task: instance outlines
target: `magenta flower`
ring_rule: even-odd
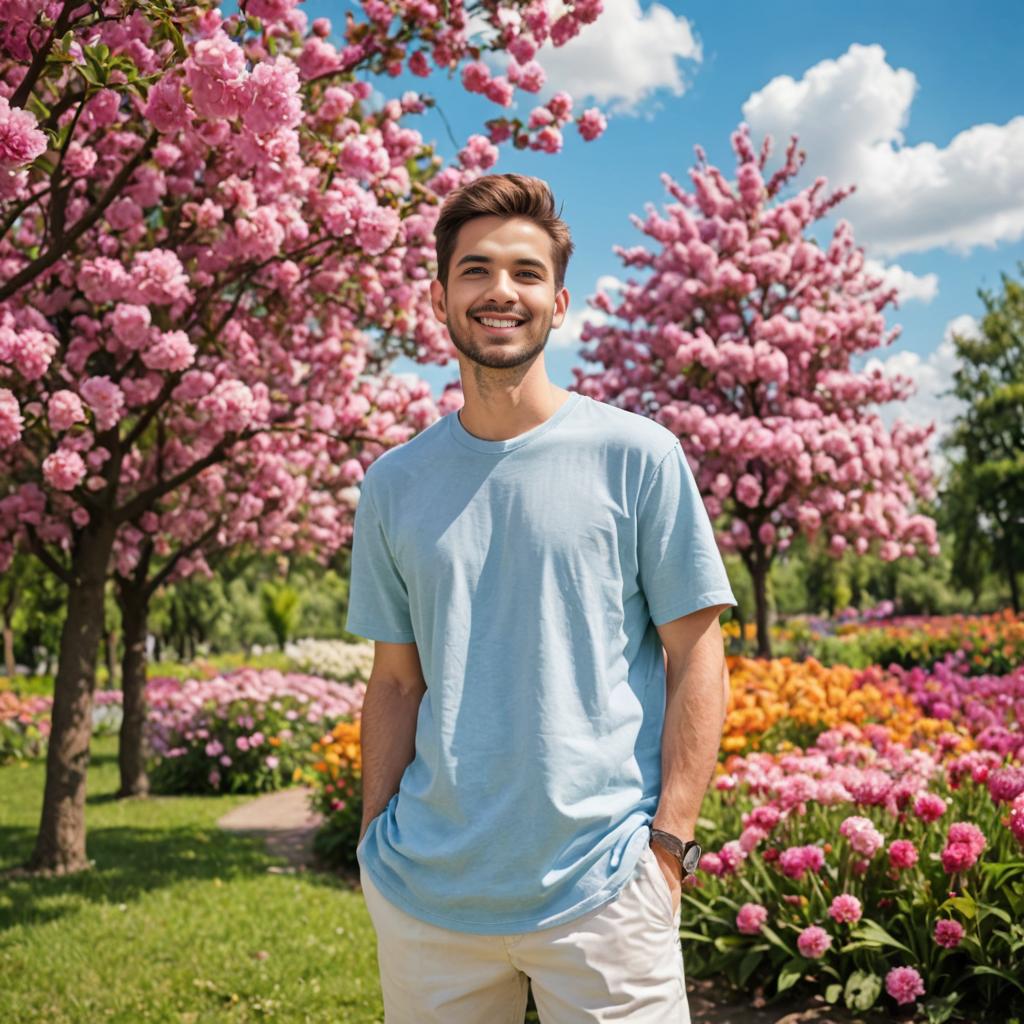
[[[862,906],[860,900],[852,894],[838,894],[833,900],[829,909],[829,914],[838,924],[855,924],[862,918]]]
[[[716,877],[723,873],[723,866],[722,861],[718,854],[712,852],[708,852],[702,856],[699,865],[699,870]]]
[[[936,923],[934,931],[934,940],[940,946],[951,949],[959,945],[965,934],[963,926],[957,921],[950,919],[939,919]]]
[[[969,870],[977,861],[977,856],[971,847],[965,843],[950,843],[943,850],[940,858],[944,871],[949,874],[953,874]]]
[[[914,814],[925,823],[935,822],[945,814],[947,807],[945,801],[936,794],[926,792],[919,795],[914,804]]]
[[[817,959],[822,957],[832,945],[832,938],[821,926],[813,925],[804,929],[800,934],[797,940],[798,949],[803,956],[812,959]]]
[[[1024,793],[1024,768],[1008,766],[991,772],[987,780],[987,784],[990,794],[995,802],[1001,802],[1010,803],[1020,795]]]
[[[768,913],[767,909],[760,904],[747,902],[741,907],[736,918],[736,925],[739,932],[746,935],[754,935],[759,934],[767,919]]]
[[[808,869],[817,872],[823,867],[825,859],[823,850],[815,844],[797,847],[792,847],[785,850],[780,854],[778,863],[784,875],[792,879],[800,879]]]
[[[886,989],[889,995],[902,1005],[913,1003],[919,997],[925,994],[925,988],[920,974],[913,967],[897,967],[889,971],[885,980]]]
[[[919,858],[918,852],[913,842],[906,840],[896,840],[890,844],[888,852],[890,864],[895,870],[905,870],[914,866]]]
[[[30,163],[47,150],[47,136],[39,129],[36,117],[30,112],[18,106],[11,107],[6,97],[0,96],[0,170],[8,170]]]
[[[950,826],[947,839],[947,843],[963,843],[972,849],[976,856],[980,855],[987,843],[986,837],[980,828],[970,822],[957,822]]]

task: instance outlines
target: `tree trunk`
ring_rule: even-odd
[[[756,611],[757,635],[757,656],[763,658],[771,658],[771,643],[768,611],[767,588],[767,568],[759,558],[754,564],[752,574]]]
[[[6,673],[10,680],[13,688],[14,685],[15,668],[14,649],[14,635],[12,627],[5,623],[3,629],[4,658]]]
[[[1013,611],[1016,616],[1020,613],[1020,596],[1016,569],[1013,563],[1012,559],[1007,559],[1008,565],[1007,573],[1010,586],[1011,602]]]
[[[145,692],[147,677],[146,648],[145,642],[148,612],[148,599],[145,586],[133,587],[120,580],[119,598],[121,607],[124,650],[122,668],[123,718],[120,731],[119,754],[120,780],[119,798],[148,796],[149,781],[146,771],[147,751],[145,747],[144,734],[147,711]]]
[[[87,868],[85,817],[86,776],[92,727],[92,709],[96,662],[104,627],[104,589],[115,530],[111,523],[89,524],[78,537],[72,560],[73,581],[68,587],[67,612],[61,635],[59,656],[54,692],[41,823],[33,852],[27,864],[28,869],[64,874]]]

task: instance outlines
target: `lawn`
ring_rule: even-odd
[[[265,853],[260,842],[219,831],[215,822],[244,797],[161,797],[124,802],[112,798],[117,786],[116,737],[94,740],[87,807],[88,851],[96,866],[90,871],[67,878],[2,881],[0,890],[0,1020],[7,1024],[46,1024],[254,1022],[361,1024],[383,1021],[373,929],[360,894],[331,876],[281,873],[281,861]],[[29,855],[39,819],[44,777],[43,760],[0,767],[0,870],[17,865]]]

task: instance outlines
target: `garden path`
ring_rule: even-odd
[[[217,822],[221,829],[263,837],[269,852],[286,860],[288,866],[280,870],[308,870],[316,867],[313,852],[313,839],[321,817],[310,810],[308,802],[309,788],[292,787],[261,796],[229,812]],[[688,983],[692,1021],[696,1024],[873,1024],[881,1018],[848,1015],[819,1003],[783,1007],[754,1007],[747,1003],[724,1003],[716,997],[714,981],[692,981]],[[354,888],[358,885],[357,877],[348,877]]]

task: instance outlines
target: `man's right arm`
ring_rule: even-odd
[[[398,789],[403,773],[414,757],[416,721],[421,700],[426,688],[416,643],[388,643],[377,641],[375,645],[374,662],[363,703],[360,727],[362,771],[362,820],[359,838],[360,843],[369,824],[386,806]]]

